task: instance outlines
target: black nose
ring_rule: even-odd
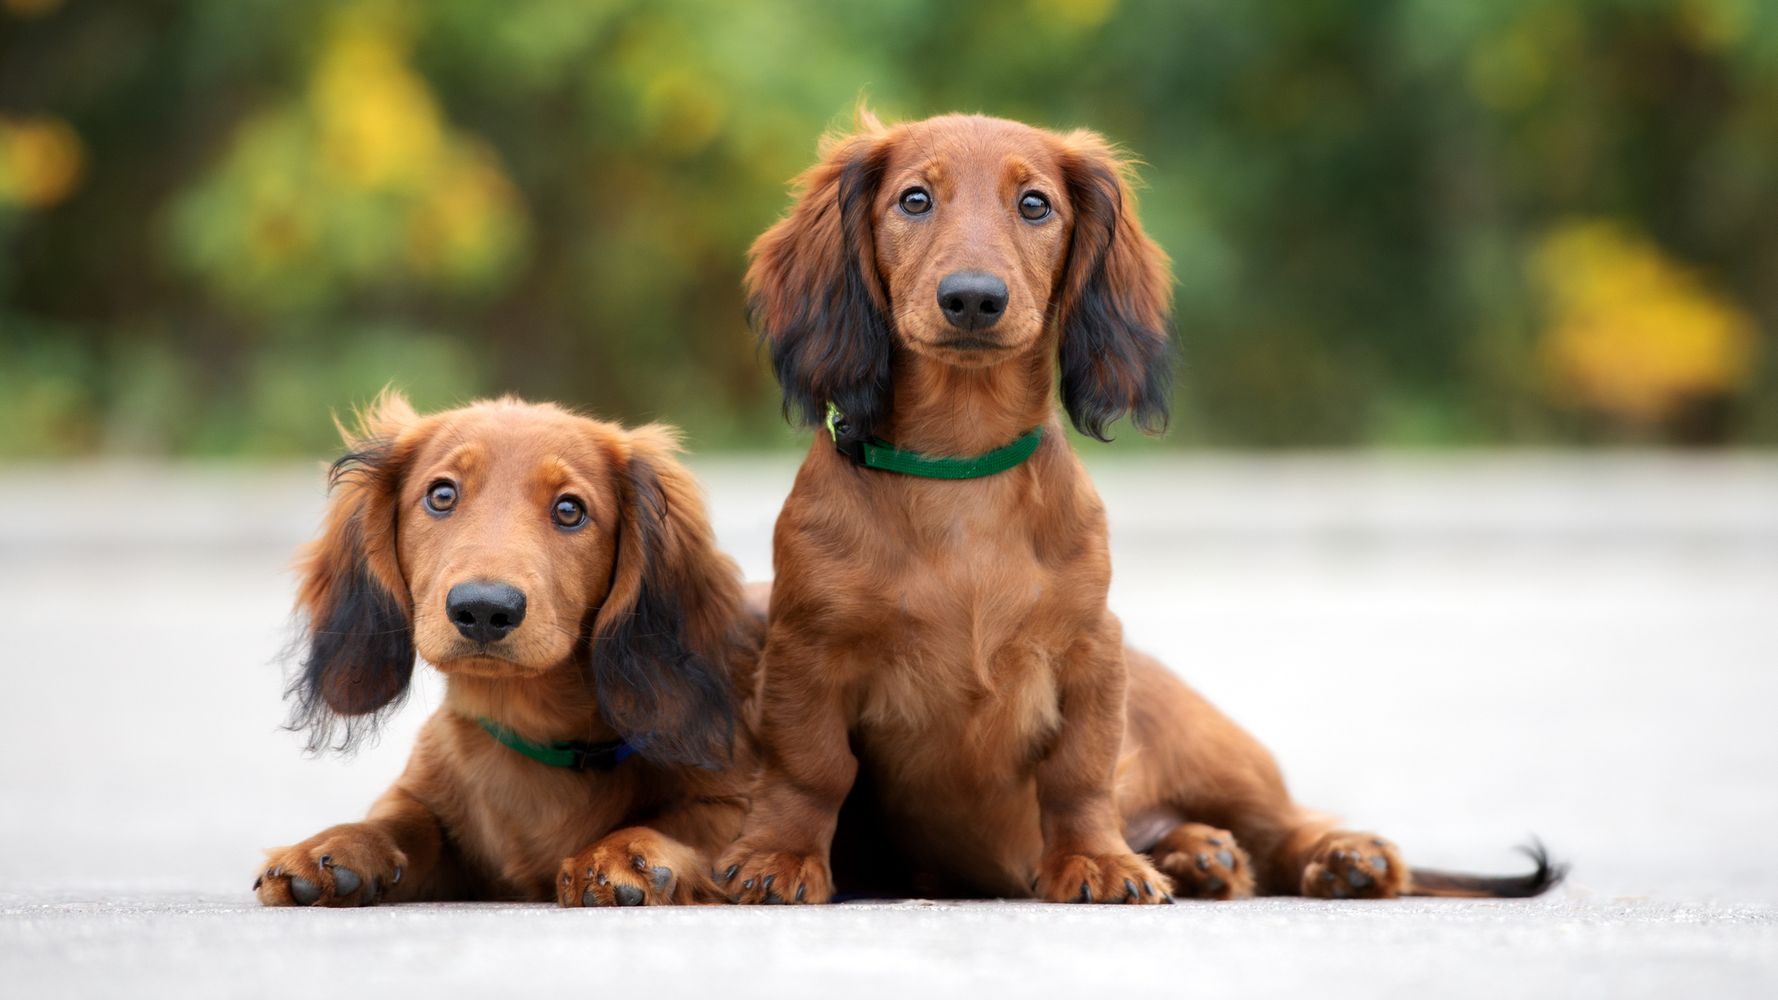
[[[503,638],[523,622],[526,611],[526,598],[523,592],[508,584],[498,582],[474,581],[456,585],[447,593],[447,614],[460,633],[467,638],[480,642],[492,642]]]
[[[942,279],[938,287],[937,296],[940,307],[950,324],[964,330],[979,330],[988,328],[998,321],[1005,308],[1008,296],[1005,282],[994,276],[983,272],[965,271],[951,274]]]

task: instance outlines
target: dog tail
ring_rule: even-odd
[[[1534,837],[1530,844],[1517,848],[1535,863],[1535,870],[1527,874],[1512,876],[1487,876],[1414,868],[1410,869],[1409,885],[1402,894],[1412,896],[1482,898],[1523,898],[1541,895],[1562,882],[1568,874],[1569,866],[1553,859],[1545,846]]]

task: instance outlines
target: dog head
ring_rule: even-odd
[[[584,671],[606,721],[644,754],[659,760],[713,765],[724,758],[734,725],[733,693],[727,673],[740,587],[734,564],[716,551],[696,484],[676,459],[676,438],[663,426],[628,430],[551,407],[500,399],[422,418],[400,396],[385,394],[345,436],[349,452],[333,465],[331,497],[321,535],[301,555],[299,608],[306,620],[300,667],[291,689],[297,725],[309,728],[314,746],[329,744],[342,722],[344,747],[406,693],[416,654],[446,675],[521,683],[557,670]]]
[[[1171,281],[1167,258],[1138,225],[1126,162],[1104,139],[1084,130],[1060,134],[1001,119],[956,114],[886,128],[866,113],[860,131],[824,142],[820,161],[800,177],[797,204],[753,245],[748,279],[750,315],[757,331],[770,343],[788,417],[811,424],[820,422],[830,401],[846,414],[853,433],[865,437],[887,414],[893,357],[898,349],[961,368],[990,366],[1040,350],[1057,350],[1064,406],[1078,429],[1103,441],[1111,424],[1127,413],[1143,430],[1162,430],[1167,420]]]

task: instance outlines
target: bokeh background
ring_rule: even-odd
[[[502,390],[559,399],[620,419],[671,419],[701,448],[791,444],[767,370],[743,321],[739,286],[747,243],[787,207],[786,184],[863,95],[887,119],[965,109],[1105,132],[1144,160],[1143,218],[1177,263],[1181,368],[1171,446],[1717,445],[1778,443],[1778,5],[1758,0],[1377,0],[1275,4],[1185,0],[859,0],[428,0],[0,1],[0,456],[321,454],[333,445],[328,416],[396,381],[426,407]]]

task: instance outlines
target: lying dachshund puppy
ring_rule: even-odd
[[[332,827],[294,846],[272,850],[254,888],[263,904],[347,906],[414,900],[556,900],[565,906],[719,901],[709,875],[711,857],[734,837],[745,809],[746,781],[753,772],[744,718],[764,621],[745,607],[737,567],[715,549],[697,486],[675,457],[676,439],[665,427],[625,428],[507,399],[420,418],[401,397],[386,394],[365,416],[332,474],[333,492],[322,534],[302,555],[299,606],[306,618],[306,648],[293,689],[297,723],[311,728],[313,747],[350,743],[406,692],[416,653],[448,679],[443,706],[424,724],[406,770],[361,821]]]
[[[1105,512],[1057,417],[1054,390],[1079,431],[1099,439],[1125,413],[1146,430],[1166,424],[1171,282],[1165,257],[1139,226],[1123,161],[1093,133],[1054,134],[1006,120],[954,115],[887,128],[867,116],[861,132],[828,142],[790,214],[755,243],[748,279],[754,323],[770,346],[788,414],[819,431],[777,523],[769,626],[761,663],[761,780],[741,837],[719,864],[719,880],[739,902],[826,902],[834,891],[834,839],[862,838],[867,881],[897,869],[905,877],[891,892],[1035,897],[1064,902],[1167,902],[1170,892],[1220,899],[1260,892],[1335,897],[1538,894],[1560,876],[1539,851],[1535,874],[1500,879],[1410,871],[1393,844],[1297,807],[1268,751],[1151,658],[1124,648],[1120,623],[1105,607],[1110,573]]]

